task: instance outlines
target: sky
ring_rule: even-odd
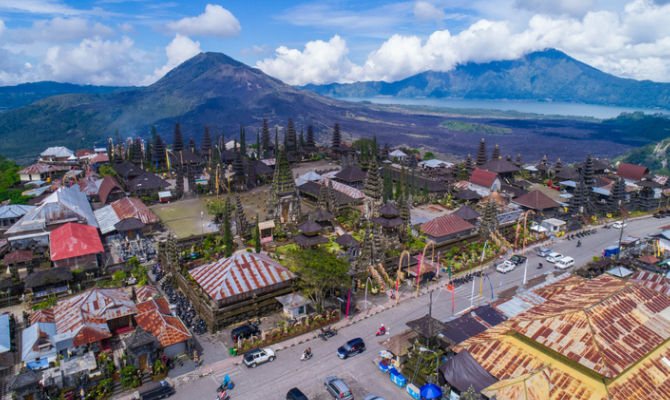
[[[670,82],[670,0],[429,0],[407,1],[345,0],[306,1],[248,0],[242,1],[154,0],[0,0],[0,86],[45,80],[100,85],[150,85],[182,62],[202,51],[222,52],[290,84],[297,85],[368,80],[395,81],[426,70],[448,71],[460,63],[513,59],[533,51],[556,48],[583,62],[620,77]]]

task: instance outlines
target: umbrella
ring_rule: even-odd
[[[432,383],[427,383],[420,388],[420,394],[422,399],[430,400],[437,399],[441,398],[442,394],[442,390],[436,385]]]

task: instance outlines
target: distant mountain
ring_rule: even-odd
[[[446,72],[428,71],[394,82],[371,81],[346,84],[309,85],[301,87],[323,95],[337,98],[391,96],[402,98],[417,98],[421,97],[463,99],[497,99],[565,102],[670,109],[670,84],[619,78],[601,71],[574,59],[562,52],[554,49],[529,53],[519,59],[484,63],[466,63]]]
[[[151,86],[101,93],[64,94],[41,99],[29,105],[0,113],[0,154],[24,162],[29,162],[48,146],[67,146],[75,150],[103,143],[118,131],[122,137],[147,136],[154,124],[166,143],[172,143],[175,122],[180,122],[185,140],[201,141],[204,126],[211,125],[214,134],[223,132],[227,140],[238,136],[241,124],[246,127],[248,144],[255,143],[255,133],[261,128],[263,118],[267,118],[272,130],[277,127],[281,141],[288,118],[293,117],[298,130],[313,124],[318,141],[328,144],[334,122],[340,123],[344,140],[376,136],[378,142],[393,145],[405,145],[438,154],[461,157],[476,152],[480,138],[485,137],[488,143],[501,145],[501,154],[524,154],[524,160],[538,160],[546,153],[552,158],[560,157],[564,162],[581,161],[589,153],[595,156],[612,158],[621,155],[628,150],[661,139],[657,130],[645,119],[628,118],[613,123],[584,120],[538,118],[516,115],[457,115],[438,110],[418,107],[413,109],[348,102],[321,96],[311,91],[297,89],[220,53],[202,53],[182,63]]]
[[[27,105],[44,98],[64,94],[100,94],[117,92],[132,89],[128,87],[98,86],[88,85],[79,85],[68,83],[63,83],[48,81],[41,81],[43,82],[25,83],[13,86],[0,86],[0,111],[3,111],[18,108]]]

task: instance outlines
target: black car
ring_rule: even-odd
[[[247,324],[234,328],[231,332],[231,338],[233,342],[237,342],[239,338],[240,339],[247,339],[253,336],[256,336],[260,334],[259,329],[255,326]]]
[[[175,393],[175,389],[171,386],[165,381],[161,381],[149,385],[149,387],[139,392],[140,400],[156,400],[165,398],[170,396]]]
[[[509,261],[510,261],[516,265],[519,265],[524,263],[527,259],[527,257],[519,255],[514,255],[510,257]]]
[[[365,344],[362,338],[357,338],[350,340],[343,345],[338,348],[337,352],[339,358],[344,359],[348,358],[348,357],[356,354],[361,353],[366,350]]]
[[[308,398],[297,388],[293,388],[288,391],[288,392],[286,396],[286,400],[308,400]]]

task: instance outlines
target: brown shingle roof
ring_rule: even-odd
[[[479,185],[488,188],[490,188],[493,184],[498,175],[494,172],[493,172],[478,168],[475,168],[470,178],[470,183]]]
[[[135,317],[136,323],[156,338],[161,346],[165,347],[191,339],[191,334],[180,319],[171,314],[168,302],[165,298],[154,298],[138,304],[137,305],[138,312]]]
[[[351,183],[364,181],[366,177],[366,173],[357,165],[353,165],[346,167],[341,170],[335,174],[335,178],[341,180],[345,182]]]
[[[462,206],[454,212],[451,214],[457,216],[467,221],[468,220],[472,220],[476,219],[480,217],[480,214],[478,213],[470,207],[466,206]]]
[[[644,176],[646,174],[649,172],[647,167],[620,162],[617,169],[617,175],[626,179],[637,181],[641,180]]]
[[[513,202],[522,206],[539,211],[558,207],[561,205],[555,201],[542,192],[538,190],[534,190],[513,200]]]
[[[498,173],[510,173],[514,172],[519,171],[519,168],[511,162],[501,158],[493,159],[482,165],[482,169],[493,172]]]
[[[474,226],[461,218],[453,214],[436,218],[422,225],[421,228],[423,232],[433,237],[441,237],[456,233],[474,229]]]
[[[128,187],[131,191],[136,192],[144,190],[155,191],[169,187],[168,183],[154,174],[147,171],[143,171],[140,175],[133,179],[128,183]]]
[[[114,190],[118,191],[123,192],[123,190],[121,186],[114,178],[110,176],[106,176],[101,183],[98,192],[98,196],[101,202],[101,203],[105,204],[110,193]]]
[[[343,247],[358,247],[360,243],[359,242],[359,241],[352,237],[352,236],[348,234],[345,234],[338,237],[333,241]]]
[[[4,265],[10,265],[18,263],[22,263],[30,261],[33,259],[33,254],[32,250],[15,250],[5,255],[2,261]]]
[[[380,207],[379,211],[380,215],[387,217],[394,217],[399,215],[399,212],[397,208],[391,203],[387,203]]]

